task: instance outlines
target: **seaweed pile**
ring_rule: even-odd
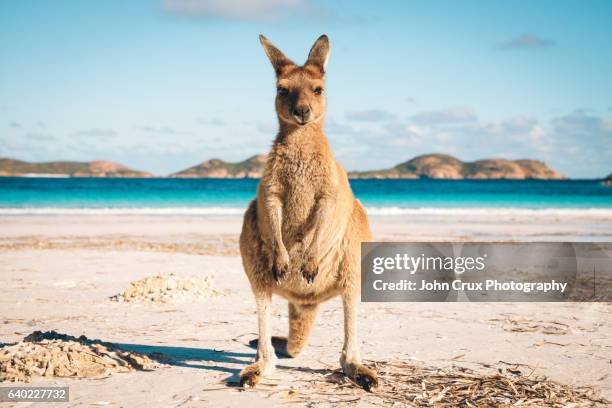
[[[125,350],[111,343],[103,342],[99,340],[91,340],[84,336],[75,337],[53,331],[45,332],[35,331],[24,338],[21,342],[14,344],[7,344],[0,346],[0,381],[27,382],[36,377],[53,377],[98,378],[105,377],[113,373],[129,372],[136,370],[148,370],[159,366],[158,362],[162,356],[146,355],[131,351]]]
[[[299,403],[309,406],[351,406],[366,402],[379,406],[444,407],[502,407],[506,406],[527,407],[607,406],[610,402],[598,396],[592,388],[579,388],[552,381],[546,378],[523,374],[520,370],[515,368],[499,369],[491,373],[480,373],[465,367],[455,366],[443,368],[429,367],[409,362],[369,362],[370,366],[378,371],[381,386],[372,394],[361,389],[338,370],[321,370],[316,373],[309,372],[309,380],[302,380],[290,388],[280,389],[276,386],[265,385],[259,389],[269,394],[279,396],[288,402]],[[295,375],[299,376],[299,368],[295,368]],[[307,386],[300,386],[305,381]]]

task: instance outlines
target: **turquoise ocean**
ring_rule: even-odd
[[[95,214],[224,215],[241,214],[255,195],[258,180],[250,179],[147,179],[103,178],[32,178],[2,177],[0,181],[0,215],[41,214]],[[420,179],[416,180],[351,180],[352,189],[371,215],[394,215],[428,213],[442,213],[505,212],[600,213],[612,216],[612,189],[595,180],[563,180],[559,181],[529,180],[443,180]]]

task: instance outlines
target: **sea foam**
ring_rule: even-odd
[[[370,216],[476,216],[480,215],[501,216],[540,216],[544,215],[551,216],[575,216],[598,217],[612,217],[612,208],[540,208],[496,207],[471,207],[455,208],[433,207],[410,208],[394,207],[370,207],[366,209]],[[156,207],[92,208],[31,207],[29,208],[0,208],[0,215],[112,215],[138,215],[161,216],[171,215],[182,216],[235,216],[244,214],[246,208],[230,207],[168,207],[164,208]]]

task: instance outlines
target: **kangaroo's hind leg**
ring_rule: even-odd
[[[344,373],[347,376],[357,383],[366,390],[369,391],[378,387],[378,378],[375,372],[362,364],[359,349],[357,335],[357,324],[356,322],[359,299],[354,293],[346,293],[342,296],[344,312],[344,344],[340,359],[340,363]]]
[[[305,305],[300,305],[289,303],[289,334],[287,344],[287,354],[291,357],[296,357],[301,351],[306,344],[312,330],[319,308],[319,304]]]
[[[241,371],[240,376],[240,385],[254,387],[264,375],[271,373],[275,369],[276,359],[271,339],[270,314],[272,293],[270,289],[271,277],[268,265],[263,256],[262,245],[259,237],[256,221],[257,217],[255,203],[253,200],[245,214],[242,231],[240,238],[240,247],[244,269],[249,279],[256,300],[259,338],[256,361]]]
[[[360,252],[361,242],[372,240],[365,211],[356,199],[350,227],[347,231],[347,237],[344,260],[341,264],[340,275],[345,277],[342,295],[344,314],[344,344],[340,360],[343,371],[346,375],[368,391],[378,387],[378,378],[376,372],[363,365],[360,357],[357,330],[358,309],[360,298]]]
[[[317,316],[319,308],[319,304],[303,305],[289,303],[289,333],[288,337],[282,336],[272,336],[272,344],[277,356],[284,357],[289,357],[293,358],[298,356],[306,344]],[[259,342],[256,338],[248,343],[254,347],[258,346]]]
[[[256,298],[259,334],[257,356],[255,363],[251,364],[242,370],[240,374],[240,386],[253,387],[260,381],[262,377],[273,372],[277,359],[272,344],[270,322],[271,293],[255,293]]]

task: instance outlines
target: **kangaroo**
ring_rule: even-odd
[[[372,240],[365,209],[352,193],[345,170],[335,160],[323,130],[323,121],[326,107],[325,86],[325,69],[330,51],[328,36],[323,35],[315,42],[304,65],[299,67],[261,34],[259,39],[276,73],[277,91],[275,105],[279,123],[279,130],[270,152],[254,199],[249,205],[244,217],[240,241],[240,249],[244,268],[256,300],[259,331],[256,362],[240,371],[241,386],[254,387],[262,377],[271,373],[275,369],[276,357],[273,345],[290,357],[296,357],[306,344],[321,303],[338,295],[342,297],[344,313],[344,344],[339,361],[344,373],[368,391],[378,386],[377,374],[361,363],[357,337],[356,322],[360,291],[360,242]],[[270,307],[272,294],[284,297],[289,303],[289,337],[272,337],[270,331]]]

